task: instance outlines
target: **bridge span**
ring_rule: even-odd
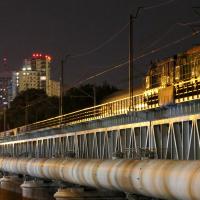
[[[94,119],[90,121],[84,121],[68,124],[59,124],[43,128],[23,131],[17,134],[2,137],[0,143],[0,151],[2,156],[11,156],[15,157],[26,156],[39,158],[44,157],[46,158],[72,156],[78,159],[82,158],[101,159],[111,159],[115,157],[131,159],[141,159],[141,157],[147,157],[159,159],[194,160],[200,159],[200,137],[199,133],[200,127],[200,101],[192,101],[183,103],[175,106],[171,106],[167,108],[141,111],[135,112],[98,119]]]
[[[142,96],[138,95],[135,100],[136,103],[133,110],[128,109],[127,99],[119,100],[83,110],[49,119],[39,122],[0,133],[0,170],[14,174],[22,174],[40,178],[56,179],[86,186],[100,187],[159,198],[172,199],[197,199],[200,195],[198,190],[199,184],[199,170],[200,165],[199,161],[193,161],[200,159],[200,95],[179,99],[176,104],[163,107],[159,107],[157,104],[153,105],[144,104]],[[178,191],[185,191],[181,193]]]

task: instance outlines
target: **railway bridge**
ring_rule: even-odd
[[[111,198],[122,199],[124,198],[122,194],[110,193],[100,192],[84,192],[80,186],[100,188],[116,191],[126,192],[129,199],[135,199],[140,198],[138,195],[149,197],[164,199],[198,199],[200,195],[199,189],[200,165],[200,95],[194,95],[177,98],[174,104],[160,107],[157,103],[149,105],[146,103],[142,94],[133,97],[134,106],[130,108],[130,97],[106,103],[93,107],[56,117],[10,130],[0,133],[0,170],[6,175],[22,175],[26,181],[21,185],[24,195],[28,197],[34,193],[30,191],[37,191],[39,182],[42,189],[47,188],[43,180],[56,180],[61,186],[69,189],[60,189],[55,195],[56,199],[72,199],[73,194],[78,199],[89,198],[97,199],[97,193],[99,198],[107,199]],[[2,186],[8,183],[8,176],[4,176],[1,180]],[[73,190],[69,188],[69,184],[73,184]],[[36,177],[37,181],[33,183]]]

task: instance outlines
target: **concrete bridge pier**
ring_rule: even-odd
[[[57,192],[54,194],[54,198],[57,200],[82,200],[86,199],[95,200],[124,200],[126,199],[125,194],[120,192],[116,192],[101,190],[86,190],[83,188],[59,188]]]
[[[10,191],[17,193],[21,193],[22,192],[21,189],[20,185],[23,183],[23,178],[19,178],[18,176],[12,175],[14,176],[8,175],[10,176],[3,176],[0,180],[0,185],[1,189],[2,189]]]
[[[54,194],[57,190],[58,186],[56,184],[48,183],[43,182],[45,181],[39,180],[32,180],[30,181],[24,181],[22,185],[21,186],[22,192],[22,196],[25,198],[37,199],[42,200],[53,200],[53,196]]]

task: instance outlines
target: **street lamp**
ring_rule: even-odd
[[[64,57],[61,61],[60,76],[60,92],[59,107],[59,115],[62,115],[63,113],[63,87],[64,83],[63,85],[64,81],[63,73],[64,71],[64,64],[70,56],[69,54],[65,55]]]

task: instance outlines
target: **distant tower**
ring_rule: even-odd
[[[11,99],[12,93],[12,74],[10,68],[9,69],[7,59],[5,56],[2,60],[1,64],[0,73],[0,111],[1,109],[1,108],[6,106],[7,107]]]
[[[7,67],[7,58],[5,56],[3,59],[3,66],[6,67]]]

